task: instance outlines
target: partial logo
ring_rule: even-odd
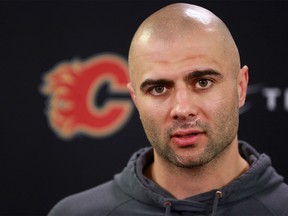
[[[70,62],[61,62],[43,76],[44,83],[41,87],[41,93],[48,97],[47,110],[47,115],[48,121],[53,131],[61,138],[66,140],[71,139],[79,134],[100,138],[111,136],[122,128],[126,124],[133,113],[134,109],[134,105],[130,99],[128,89],[125,87],[129,80],[128,75],[127,61],[116,54],[101,54],[84,61],[77,59]]]
[[[268,87],[261,83],[250,85],[249,84],[247,95],[247,99],[245,103],[245,106],[240,109],[240,114],[242,114],[249,111],[254,105],[255,107],[255,102],[251,97],[251,96],[256,95],[260,95],[263,97],[259,97],[264,100],[265,107],[268,112],[273,112],[281,110],[284,110],[286,113],[288,110],[288,88],[285,88],[284,90],[279,87]]]

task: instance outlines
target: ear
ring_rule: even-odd
[[[249,74],[248,73],[248,68],[247,66],[243,66],[240,70],[237,81],[238,87],[239,106],[239,108],[243,106],[245,103],[248,87]]]
[[[127,85],[127,87],[129,90],[130,95],[137,109],[137,105],[135,92],[133,87],[132,86],[131,82],[130,81]]]

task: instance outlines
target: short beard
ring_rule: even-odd
[[[153,122],[146,122],[146,124],[143,124],[146,134],[151,144],[155,151],[159,156],[170,164],[181,168],[185,168],[189,169],[202,167],[210,162],[214,159],[216,160],[221,157],[232,143],[237,135],[239,120],[239,112],[238,108],[236,104],[230,108],[232,109],[219,113],[217,117],[218,121],[216,125],[216,132],[206,123],[201,122],[201,120],[197,121],[197,128],[202,130],[204,135],[209,139],[204,150],[200,155],[196,157],[190,156],[182,157],[176,154],[168,143],[164,144],[163,140],[171,140],[171,135],[175,129],[186,129],[190,123],[176,123],[173,128],[168,129],[165,136],[162,141],[159,136],[160,132],[154,126]],[[193,148],[193,146],[189,146],[186,148]],[[230,115],[225,114],[230,112]]]
[[[207,143],[207,146],[204,151],[205,151],[202,155],[201,154],[197,160],[197,158],[193,158],[192,156],[185,159],[178,155],[174,153],[174,151],[169,147],[163,149],[158,146],[153,146],[153,147],[158,155],[172,165],[173,165],[180,168],[191,169],[195,169],[200,168],[204,166],[213,160],[217,160],[225,151],[231,144],[233,140],[232,140],[219,145],[214,143]],[[189,148],[194,148],[192,147],[186,147]]]
[[[205,135],[208,136],[208,140],[209,140],[205,148],[203,153],[197,158],[187,156],[186,158],[183,158],[175,153],[171,148],[169,145],[168,145],[163,148],[162,146],[153,144],[152,145],[156,152],[159,156],[167,161],[167,162],[180,168],[193,169],[199,168],[202,167],[210,162],[215,159],[215,160],[222,155],[225,151],[230,146],[234,139],[236,135],[236,132],[231,136],[223,134],[217,135],[216,139],[211,138],[209,135],[213,134],[211,130],[212,129],[209,129],[207,125],[199,123],[198,125],[204,132],[205,130]],[[190,148],[194,148],[188,145],[187,149]]]

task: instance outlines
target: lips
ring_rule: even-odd
[[[172,137],[187,137],[192,136],[202,133],[204,133],[200,130],[179,130],[175,132],[172,134]]]
[[[200,130],[192,129],[194,130],[179,130],[174,132],[171,136],[172,142],[176,144],[177,146],[182,147],[186,147],[195,145],[195,144],[200,137],[204,134],[204,132]]]

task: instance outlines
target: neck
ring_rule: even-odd
[[[144,171],[144,175],[152,180],[167,191],[173,196],[177,199],[184,199],[188,197],[209,191],[214,189],[218,189],[226,185],[232,181],[246,171],[249,167],[248,163],[240,156],[238,149],[238,142],[235,142],[225,149],[219,156],[208,163],[199,167],[191,168],[190,169],[177,167],[157,156],[157,154],[154,149],[154,162]]]

